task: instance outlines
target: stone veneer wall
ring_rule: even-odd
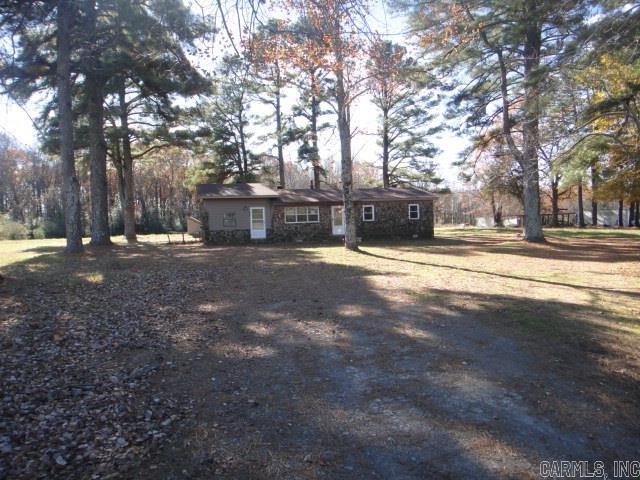
[[[433,238],[434,234],[433,215],[433,201],[429,200],[419,201],[397,201],[361,203],[356,203],[357,223],[357,236],[364,239],[391,238],[418,238],[422,239]],[[375,220],[371,222],[362,221],[362,205],[373,205],[375,209]],[[420,219],[411,221],[408,216],[408,204],[420,204]]]
[[[428,200],[420,201],[395,201],[362,203],[358,201],[355,205],[357,236],[364,239],[403,238],[408,239],[417,238],[424,239],[433,238],[434,234],[433,215],[433,201]],[[284,221],[285,205],[273,205],[272,212],[272,228],[267,230],[267,240],[251,240],[249,230],[209,231],[206,211],[202,209],[203,240],[208,243],[221,244],[232,244],[256,242],[338,241],[342,240],[342,236],[332,236],[331,217],[331,205],[319,205],[320,223],[288,224]],[[365,204],[375,205],[375,222],[363,222],[362,217],[362,207]],[[420,204],[420,220],[408,220],[408,204]]]
[[[315,241],[340,240],[342,236],[332,236],[331,213],[331,205],[318,205],[319,211],[319,223],[305,223],[295,224],[285,223],[284,213],[286,207],[290,207],[294,205],[274,205],[272,211],[272,224],[273,232],[271,240],[276,242],[307,241]]]

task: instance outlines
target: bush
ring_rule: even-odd
[[[44,227],[40,226],[32,230],[33,239],[46,239]]]
[[[58,212],[45,219],[41,227],[45,238],[64,238],[66,234],[65,225],[64,215],[62,212]]]
[[[143,211],[140,220],[140,224],[136,225],[136,229],[139,233],[144,234],[152,234],[165,233],[166,229],[162,223],[160,219],[159,213],[157,209],[151,211],[147,210]]]
[[[26,227],[20,223],[13,220],[6,215],[0,215],[0,240],[12,240],[25,239],[28,235],[28,231]]]

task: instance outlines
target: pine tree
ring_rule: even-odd
[[[341,178],[344,208],[345,226],[345,248],[357,251],[356,222],[356,213],[354,208],[353,185],[353,161],[351,147],[352,132],[351,127],[351,108],[355,99],[366,90],[362,86],[361,65],[363,61],[363,37],[359,33],[363,31],[363,20],[366,10],[364,2],[357,0],[291,0],[287,2],[315,33],[310,38],[318,46],[311,51],[318,54],[325,68],[330,71],[335,80],[335,87],[332,92],[337,116],[337,126],[340,142]]]
[[[381,157],[383,186],[386,188],[405,183],[427,185],[432,184],[436,185],[442,181],[435,175],[435,166],[432,160],[438,151],[429,139],[440,129],[429,125],[434,116],[429,112],[435,107],[435,100],[431,95],[422,93],[428,86],[428,79],[415,60],[408,57],[405,48],[388,41],[377,40],[371,47],[368,67],[373,104],[380,110],[381,123],[379,131],[382,153]]]
[[[24,2],[16,0],[4,2],[0,6],[0,30],[6,37],[16,40],[11,43],[11,48],[17,47],[16,51],[3,50],[2,60],[0,64],[0,79],[4,88],[4,92],[14,98],[23,99],[29,98],[37,92],[55,90],[57,94],[57,113],[58,117],[57,132],[58,140],[56,144],[63,168],[63,198],[66,240],[66,251],[70,253],[82,251],[82,235],[80,193],[79,184],[76,174],[73,132],[73,114],[71,106],[72,74],[73,66],[77,59],[72,53],[78,45],[76,33],[78,24],[73,21],[79,16],[76,2],[61,0],[57,2]]]
[[[114,5],[110,19],[113,36],[113,48],[107,52],[112,66],[112,77],[106,84],[107,94],[114,98],[110,113],[117,118],[116,136],[111,135],[111,156],[116,167],[120,197],[123,212],[125,236],[129,242],[135,241],[134,160],[139,158],[154,150],[184,143],[186,136],[177,134],[179,114],[172,104],[174,95],[189,96],[205,92],[209,84],[192,66],[184,51],[184,47],[193,47],[194,41],[204,33],[205,26],[195,19],[181,0],[146,6],[144,2],[119,0]],[[131,129],[129,119],[132,114],[137,117],[136,123],[147,128]],[[137,152],[133,152],[132,140],[138,140],[141,145]]]
[[[73,114],[71,106],[72,97],[71,92],[71,24],[73,13],[71,2],[67,0],[60,0],[58,4],[57,19],[57,66],[56,75],[57,79],[58,111],[60,135],[60,154],[63,171],[63,190],[65,218],[66,246],[66,251],[70,253],[80,252],[83,248],[82,243],[80,189],[75,167],[73,132]]]
[[[285,129],[282,106],[283,90],[289,79],[286,70],[288,63],[288,42],[285,33],[285,25],[283,21],[273,19],[259,28],[251,40],[248,50],[248,57],[254,68],[254,71],[261,88],[261,94],[259,98],[264,102],[272,107],[275,120],[275,129],[273,133],[276,143],[278,163],[279,185],[285,188],[285,168],[284,161]]]
[[[579,29],[587,12],[587,1],[578,1],[559,4],[553,1],[526,0],[520,1],[474,0],[462,3],[457,1],[415,2],[409,1],[403,4],[411,10],[415,32],[426,51],[437,56],[436,63],[442,70],[454,74],[464,71],[466,78],[458,83],[459,92],[455,99],[456,113],[465,116],[467,126],[479,130],[493,128],[494,119],[500,119],[501,133],[512,156],[522,166],[524,187],[524,237],[530,241],[544,240],[540,217],[538,151],[542,96],[550,92],[546,89],[550,72],[560,64],[557,60],[575,29]]]
[[[319,133],[332,125],[321,119],[332,112],[324,106],[329,105],[330,95],[335,89],[335,82],[329,77],[330,71],[327,61],[329,54],[329,44],[325,41],[322,31],[317,30],[309,19],[303,16],[292,25],[288,36],[291,65],[297,72],[295,84],[300,95],[299,103],[293,107],[294,124],[287,132],[286,143],[300,142],[298,153],[299,160],[310,163],[313,171],[313,182],[314,188],[319,188],[327,174],[322,167],[319,146]],[[299,127],[295,120],[304,119],[303,127]]]

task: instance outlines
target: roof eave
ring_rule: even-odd
[[[246,196],[214,196],[200,195],[199,197],[204,200],[219,200],[242,199],[264,199],[279,198],[276,196],[271,195],[267,196],[260,196],[256,195]]]

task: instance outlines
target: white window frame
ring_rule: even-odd
[[[284,220],[286,224],[301,224],[316,223],[320,223],[319,207],[313,206],[308,207],[285,207],[284,216]],[[306,209],[305,210],[305,214],[306,220],[300,221],[298,219],[298,209],[302,208]],[[288,221],[286,216],[295,216],[297,221]],[[318,220],[309,220],[309,216],[315,214]],[[293,214],[289,213],[286,212],[292,210],[296,211]]]
[[[362,220],[365,222],[371,222],[375,221],[375,206],[370,204],[368,205],[363,205],[362,208]],[[371,208],[371,219],[367,219],[365,213],[367,208]]]
[[[408,219],[411,220],[419,220],[420,218],[420,205],[418,204],[409,204],[408,207]],[[416,211],[417,215],[416,217],[412,217],[411,214],[411,207],[416,207]]]

